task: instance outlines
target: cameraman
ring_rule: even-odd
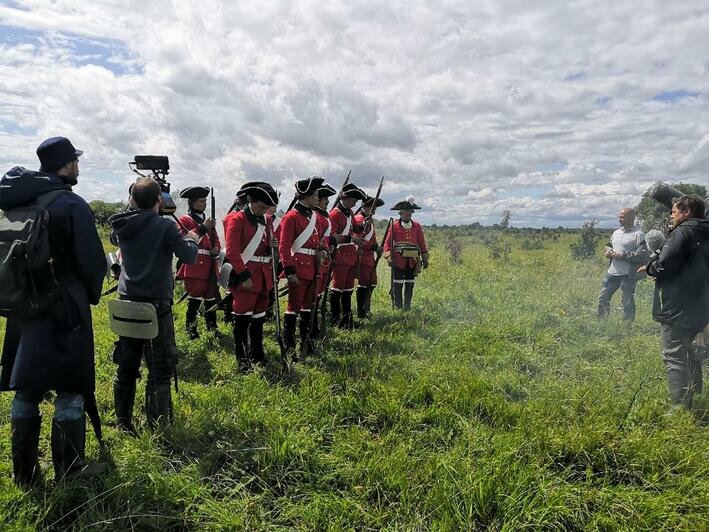
[[[158,336],[151,341],[120,336],[113,360],[118,364],[114,385],[114,400],[118,426],[131,433],[136,433],[131,420],[141,359],[145,355],[148,377],[146,389],[145,408],[148,425],[154,427],[157,421],[168,422],[172,419],[170,380],[175,373],[176,351],[172,311],[173,295],[173,254],[184,263],[194,263],[197,258],[197,243],[199,236],[195,231],[190,231],[183,237],[172,220],[163,219],[159,213],[163,201],[160,186],[152,177],[139,178],[131,188],[131,201],[136,210],[114,215],[109,220],[113,230],[111,241],[120,247],[123,263],[118,283],[118,292],[121,299],[139,302],[148,302],[155,306],[158,319]]]

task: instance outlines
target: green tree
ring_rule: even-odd
[[[636,216],[645,232],[651,229],[658,229],[666,233],[669,225],[669,212],[667,208],[653,199],[651,193],[655,185],[653,185],[644,193],[641,200],[635,208]],[[671,186],[684,194],[695,195],[707,199],[707,191],[705,186],[701,185],[681,183],[672,183]]]
[[[121,201],[117,202],[107,202],[100,200],[93,200],[89,204],[94,213],[98,225],[108,225],[108,220],[111,215],[122,212],[126,209],[126,203]]]

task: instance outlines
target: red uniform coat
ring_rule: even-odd
[[[218,274],[218,263],[211,256],[212,247],[220,248],[221,246],[218,235],[213,230],[214,242],[209,231],[206,231],[202,223],[188,214],[180,217],[179,219],[184,228],[178,225],[181,235],[193,230],[201,234],[201,238],[198,244],[198,256],[195,264],[182,264],[177,273],[177,279],[184,280],[185,288],[189,296],[193,297],[210,299],[216,297],[218,290],[217,282]]]
[[[265,218],[265,229],[258,245],[250,260],[245,263],[242,256],[256,234],[259,226],[257,219],[247,208],[238,212],[230,213],[224,220],[226,248],[226,257],[233,268],[233,274],[239,283],[251,278],[252,288],[248,291],[242,290],[240,284],[231,288],[234,298],[234,304],[233,311],[237,314],[247,314],[264,312],[267,306],[269,293],[273,288],[269,241],[271,234],[271,221],[270,217]]]
[[[384,244],[384,249],[385,253],[391,253],[392,263],[397,269],[416,268],[416,259],[410,258],[403,258],[400,253],[395,252],[392,248],[392,239],[395,247],[397,243],[404,243],[415,244],[419,246],[421,254],[428,253],[428,251],[421,226],[418,222],[411,220],[410,228],[403,227],[400,219],[393,222],[390,231],[391,234],[386,237]]]
[[[339,205],[329,212],[333,236],[340,235],[351,237],[356,227],[351,211]],[[356,263],[357,246],[350,242],[348,243],[341,243],[337,245],[337,251],[333,263],[337,265],[348,266],[354,267]]]
[[[317,226],[321,236],[321,248],[329,252],[332,248],[330,244],[331,228],[332,224],[326,211],[321,211],[315,210],[316,214],[318,217]],[[320,269],[320,273],[318,281],[317,292],[318,296],[324,293],[331,265],[331,259],[325,259],[321,264]]]
[[[316,223],[312,233],[302,246],[300,250],[292,249],[296,239],[306,228],[309,224],[312,216],[317,215],[308,209],[297,205],[283,216],[280,223],[279,254],[286,276],[295,273],[300,279],[311,280],[315,278],[315,269],[316,253],[321,247],[321,236],[318,230],[317,218],[315,218]],[[303,212],[309,212],[307,217]]]
[[[370,229],[365,235],[364,230],[365,216],[361,213],[354,217],[354,221],[357,228],[355,235],[361,237],[365,240],[365,244],[360,251],[360,266],[373,267],[375,262],[375,251],[379,248],[373,223]]]

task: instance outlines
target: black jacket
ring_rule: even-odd
[[[42,391],[51,390],[79,393],[93,392],[95,383],[94,356],[94,343],[90,305],[98,303],[106,270],[106,264],[101,242],[97,232],[93,213],[87,203],[56,175],[15,168],[7,173],[0,182],[0,209],[9,209],[27,204],[39,195],[54,190],[66,189],[48,208],[50,219],[50,244],[54,261],[55,274],[62,290],[61,300],[43,317],[31,320],[9,319],[4,340],[0,376],[0,390]]]
[[[118,294],[132,298],[144,300],[171,300],[173,296],[174,277],[172,264],[174,253],[181,262],[191,264],[196,261],[198,250],[197,244],[181,235],[174,221],[163,217],[150,210],[135,210],[113,215],[109,220],[113,230],[110,240],[121,248],[122,266],[118,284]]]
[[[709,220],[692,218],[683,222],[672,231],[665,242],[658,256],[652,259],[647,267],[647,274],[656,278],[655,293],[653,308],[653,318],[658,322],[672,324],[693,333],[703,330],[709,320]]]

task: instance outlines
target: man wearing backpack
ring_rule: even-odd
[[[11,447],[15,483],[27,487],[40,479],[38,450],[41,422],[39,406],[47,391],[56,391],[54,416],[51,427],[51,450],[56,480],[73,475],[94,475],[107,471],[107,464],[87,464],[85,460],[85,399],[92,400],[95,386],[94,345],[90,305],[98,303],[106,267],[102,245],[96,229],[94,215],[86,202],[71,190],[77,184],[79,151],[64,137],[53,137],[43,142],[36,151],[42,165],[39,172],[17,167],[6,173],[0,181],[0,207],[8,220],[16,212],[34,204],[41,204],[48,228],[49,260],[37,272],[31,282],[40,284],[42,293],[57,293],[56,297],[33,309],[3,307],[3,314],[9,316],[4,340],[0,378],[0,390],[16,390],[11,409],[12,440]],[[37,293],[37,289],[26,297],[31,300]],[[1,278],[4,287],[11,284]]]

